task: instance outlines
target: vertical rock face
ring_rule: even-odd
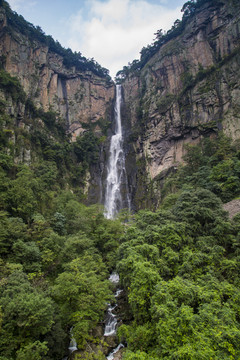
[[[240,136],[240,5],[238,0],[206,0],[187,21],[179,35],[164,43],[160,48],[138,72],[131,72],[123,83],[124,104],[122,109],[123,131],[125,138],[126,166],[132,199],[136,209],[156,205],[160,197],[162,179],[180,163],[184,154],[184,144],[189,143],[197,143],[202,136],[210,136],[221,130],[236,139]],[[80,71],[74,66],[66,66],[63,57],[37,38],[10,24],[4,7],[0,7],[0,61],[7,72],[19,79],[28,97],[37,108],[57,113],[73,140],[84,132],[87,126],[100,136],[104,135],[99,156],[99,161],[86,172],[84,191],[90,202],[100,201],[101,179],[106,161],[105,151],[108,147],[104,140],[110,119],[115,90],[114,83],[105,76],[100,76],[89,70]],[[8,113],[16,117],[16,122],[27,129],[28,124],[24,124],[25,104],[15,104],[8,99]],[[19,161],[31,163],[31,147],[22,149]]]
[[[140,207],[142,187],[147,185],[151,197],[153,193],[151,189],[154,185],[154,180],[160,179],[180,162],[184,153],[184,144],[198,142],[201,137],[212,134],[222,129],[234,139],[239,138],[240,130],[240,25],[240,7],[238,2],[230,1],[213,2],[209,1],[199,8],[194,16],[189,18],[184,29],[181,34],[164,44],[157,53],[153,55],[139,73],[131,73],[125,80],[123,85],[126,108],[125,123],[132,128],[128,141],[133,146],[129,148],[129,157],[135,153],[137,164],[137,170],[129,167],[129,172],[134,178],[135,188],[134,192],[136,207]]]
[[[21,129],[30,136],[34,125],[29,126],[29,107],[37,109],[48,114],[51,122],[52,114],[74,142],[77,136],[85,134],[86,129],[96,137],[96,148],[99,148],[99,154],[98,161],[89,162],[88,167],[85,172],[84,179],[82,172],[77,180],[79,184],[86,183],[83,187],[83,193],[88,203],[95,203],[101,201],[102,183],[102,176],[104,172],[105,156],[105,150],[108,146],[107,131],[111,123],[113,101],[115,94],[115,88],[114,84],[103,68],[94,62],[89,61],[80,55],[80,60],[70,51],[63,49],[59,43],[55,43],[52,38],[43,35],[30,25],[23,19],[11,11],[5,2],[0,7],[0,62],[1,68],[12,76],[17,77],[26,95],[24,100],[17,102],[0,86],[0,99],[6,104],[8,115],[12,117],[17,132],[12,131],[13,142],[18,148],[14,155],[15,161],[30,164],[35,160],[36,155],[32,150],[34,146],[26,141],[21,143],[17,135]],[[47,128],[45,137],[51,142],[58,142]],[[40,116],[37,120],[40,128],[45,126]],[[81,65],[75,63],[83,59]],[[59,51],[53,51],[55,46]]]
[[[105,78],[101,78],[90,71],[79,71],[74,67],[66,67],[63,63],[63,58],[59,55],[49,50],[49,47],[37,40],[30,39],[25,35],[13,28],[8,26],[8,21],[4,9],[0,8],[0,55],[4,55],[4,67],[7,72],[14,76],[18,77],[26,93],[34,102],[38,107],[42,107],[46,111],[56,111],[65,121],[69,131],[73,137],[77,136],[82,130],[81,123],[95,122],[101,118],[105,118],[114,96],[114,87],[113,82]]]

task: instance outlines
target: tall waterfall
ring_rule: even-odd
[[[105,217],[109,219],[113,219],[121,208],[126,208],[130,211],[130,197],[129,197],[127,181],[125,165],[125,157],[123,149],[123,141],[121,119],[121,103],[122,99],[121,90],[121,85],[116,85],[115,117],[115,134],[112,136],[110,144],[110,153],[108,165],[107,170],[106,191],[105,196]]]

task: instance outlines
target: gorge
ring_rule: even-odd
[[[135,60],[118,72],[114,83],[106,70],[93,60],[67,49],[13,11],[5,0],[0,0],[0,165],[0,274],[0,360],[7,360],[101,360],[112,359],[135,360],[181,360],[240,359],[239,283],[240,219],[238,210],[229,218],[222,205],[238,201],[240,194],[240,5],[239,0],[190,0],[183,7],[183,16],[165,35],[159,29],[154,43],[142,49],[140,60]],[[109,278],[113,271],[119,273],[121,294],[113,311],[115,289]],[[75,340],[72,354],[67,353],[71,336]],[[112,318],[105,329],[105,320],[108,310]]]
[[[125,139],[123,144],[124,148],[127,174],[126,181],[128,188],[122,191],[131,192],[132,208],[136,210],[146,206],[154,208],[161,200],[161,190],[165,177],[182,162],[185,144],[197,144],[202,137],[214,135],[220,130],[234,139],[238,139],[239,125],[238,109],[239,27],[239,14],[237,1],[198,1],[199,5],[193,15],[188,15],[170,32],[169,39],[156,47],[148,61],[133,62],[132,68],[127,69],[121,80],[124,100],[122,112],[122,123]],[[109,126],[114,118],[114,85],[104,70],[99,70],[99,65],[89,64],[82,58],[74,60],[70,66],[66,66],[65,56],[59,54],[64,50],[51,51],[51,44],[41,44],[41,33],[31,39],[25,30],[21,32],[21,23],[15,20],[1,8],[1,45],[2,63],[6,71],[13,76],[17,75],[28,98],[36,107],[46,111],[54,112],[57,121],[74,140],[80,135],[88,136],[90,132],[98,138],[96,153],[98,160],[94,160],[85,172],[84,177],[85,186],[83,190],[88,203],[105,202],[107,197],[102,194],[102,185],[107,179],[107,159],[111,133]],[[8,99],[8,107],[13,116],[17,116],[19,126],[28,131],[23,119],[28,108],[23,103],[18,107]],[[29,145],[19,145],[16,161],[32,162],[36,155]],[[94,71],[81,69],[93,66]],[[128,199],[124,207],[129,208]]]

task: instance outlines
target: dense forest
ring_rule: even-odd
[[[240,162],[239,146],[232,146],[230,139],[220,134],[214,139],[206,139],[197,146],[189,146],[185,158],[186,164],[165,183],[165,196],[159,209],[155,212],[143,210],[136,214],[120,240],[121,244],[118,250],[117,268],[124,288],[128,295],[128,300],[133,318],[132,323],[122,325],[118,331],[120,339],[127,342],[128,346],[124,359],[143,359],[152,360],[157,359],[238,359],[240,355],[239,338],[240,334],[239,251],[239,232],[240,218],[238,214],[230,221],[222,207],[222,202],[239,196],[240,192],[239,168]]]
[[[115,220],[108,220],[104,218],[101,206],[97,205],[87,207],[82,204],[82,193],[75,188],[75,192],[66,188],[66,182],[59,180],[72,171],[61,166],[65,162],[63,153],[48,158],[41,149],[43,156],[30,165],[15,162],[11,135],[10,119],[4,114],[2,105],[1,121],[4,125],[1,154],[1,280],[0,294],[1,316],[0,360],[7,360],[56,360],[62,358],[66,352],[70,327],[80,349],[85,349],[86,344],[93,342],[101,344],[101,339],[93,335],[93,328],[103,320],[107,302],[112,300],[111,287],[107,279],[111,270],[116,267],[128,300],[131,321],[118,328],[118,339],[128,344],[123,359],[237,359],[240,355],[239,253],[240,219],[238,215],[230,221],[222,208],[222,202],[238,197],[240,193],[240,152],[238,144],[220,134],[212,139],[206,139],[197,146],[188,146],[184,165],[166,181],[161,206],[154,212],[143,210],[131,216],[126,224],[124,214]],[[97,355],[91,353],[86,359],[105,359],[100,350]],[[83,165],[86,160],[80,158],[77,166]],[[36,137],[41,145],[41,136]]]
[[[84,206],[83,180],[85,172],[89,165],[98,160],[100,139],[96,137],[90,128],[74,144],[66,133],[62,120],[53,112],[44,112],[41,108],[37,109],[27,97],[18,80],[1,69],[0,77],[1,81],[0,86],[7,99],[11,98],[16,105],[25,104],[24,123],[9,114],[6,100],[1,100],[0,127],[1,125],[0,177],[1,193],[0,197],[1,211],[0,228],[1,282],[0,293],[1,321],[0,360],[21,359],[60,359],[66,354],[69,341],[69,332],[71,327],[80,350],[91,337],[91,330],[102,319],[106,304],[112,297],[108,281],[109,271],[114,267],[118,243],[117,239],[122,235],[122,227],[120,221],[109,221],[105,219],[100,205],[89,207]],[[21,160],[21,153],[23,149],[31,151],[33,160],[30,165]]]
[[[123,360],[214,360],[225,359],[232,360],[240,358],[240,292],[239,288],[240,232],[240,214],[230,220],[222,204],[240,196],[240,145],[220,132],[201,140],[198,145],[187,145],[183,164],[164,181],[161,204],[154,212],[146,209],[133,214],[120,213],[117,219],[109,220],[104,217],[102,205],[85,206],[84,176],[89,167],[99,161],[99,150],[103,139],[95,134],[91,126],[87,126],[82,136],[72,142],[66,131],[64,119],[52,111],[45,112],[42,108],[37,108],[24,91],[18,79],[9,75],[4,69],[4,59],[1,59],[0,78],[0,118],[0,269],[0,360],[60,360],[67,355],[70,333],[75,337],[80,353],[75,355],[75,359],[102,360],[106,358],[102,350],[104,346],[102,337],[95,334],[96,326],[103,324],[107,303],[113,300],[113,290],[107,277],[115,268],[120,276],[120,282],[126,297],[128,316],[125,322],[119,326],[117,334],[120,341],[124,343]],[[85,68],[103,76],[108,74],[80,56],[68,52],[31,24],[27,25],[21,16],[14,14],[12,22],[50,46],[55,51],[66,57],[65,62],[75,66],[75,60],[84,63]],[[161,30],[157,34],[157,48],[184,25],[184,19],[190,17],[205,0],[186,2],[182,23],[176,23],[174,28],[163,40]],[[24,118],[18,118],[9,112],[9,101],[17,108],[24,105]],[[31,162],[22,156],[23,149],[31,152]],[[98,126],[106,132],[106,124],[99,122]],[[89,344],[94,344],[97,351],[91,353]]]
[[[119,327],[118,334],[120,340],[129,344],[123,359],[237,359],[240,355],[239,298],[239,215],[230,221],[222,208],[222,203],[238,197],[240,193],[240,151],[238,142],[233,143],[223,133],[213,138],[206,138],[196,146],[187,146],[184,165],[164,183],[162,205],[154,212],[143,210],[129,218],[128,223],[122,222],[124,215],[113,221],[104,218],[101,205],[87,207],[83,204],[84,196],[81,190],[81,175],[88,164],[97,160],[97,142],[88,140],[95,135],[90,131],[72,144],[52,113],[39,112],[31,105],[26,106],[29,125],[34,124],[34,131],[30,133],[16,126],[5,110],[6,103],[2,102],[1,107],[1,267],[1,329],[0,348],[2,360],[19,359],[37,360],[44,359],[60,359],[66,352],[70,327],[80,349],[85,349],[87,342],[102,342],[91,333],[95,326],[103,320],[107,302],[112,300],[110,284],[107,279],[111,270],[117,267],[128,301],[132,321]],[[26,98],[17,79],[1,70],[1,87],[18,102]],[[12,132],[17,132],[17,144],[31,145],[36,154],[36,161],[29,165],[14,160],[18,155],[19,148],[12,142]],[[104,355],[100,352],[90,358],[104,359]],[[37,121],[39,115],[43,120],[44,126]]]

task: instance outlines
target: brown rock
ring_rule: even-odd
[[[106,114],[109,110],[109,105],[112,101],[114,97],[114,84],[96,75],[89,71],[82,72],[76,71],[75,67],[68,68],[63,65],[63,58],[59,55],[50,51],[49,48],[37,40],[31,40],[26,36],[12,28],[11,31],[5,31],[7,24],[7,20],[5,14],[4,9],[0,9],[0,55],[5,55],[6,59],[5,70],[14,76],[18,77],[25,91],[34,101],[37,106],[42,106],[45,111],[52,110],[57,112],[65,121],[69,128],[70,132],[74,138],[83,131],[81,123],[94,122],[101,118],[105,118]]]
[[[223,205],[224,210],[228,212],[229,216],[230,219],[234,217],[236,215],[240,213],[240,199],[235,199]]]
[[[125,103],[125,124],[131,123],[133,133],[138,132],[137,141],[135,136],[132,147],[128,144],[129,151],[128,156],[132,158],[134,153],[138,166],[134,173],[131,169],[131,162],[126,159],[128,166],[127,172],[132,173],[136,207],[150,206],[146,199],[149,195],[150,203],[159,197],[160,186],[157,182],[162,173],[181,164],[185,151],[184,147],[186,143],[196,144],[203,136],[214,136],[219,129],[236,139],[240,135],[240,114],[238,110],[240,106],[240,72],[239,63],[240,59],[239,40],[240,18],[240,6],[233,7],[229,2],[214,5],[211,1],[203,5],[193,17],[189,19],[183,32],[177,37],[167,42],[150,59],[138,74],[130,74],[123,83]],[[145,200],[141,195],[144,188]]]

